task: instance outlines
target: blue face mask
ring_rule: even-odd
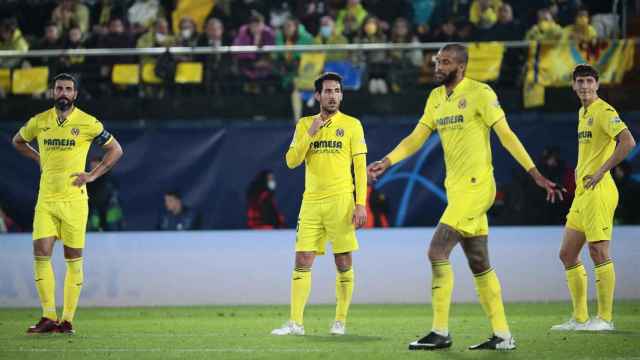
[[[320,28],[320,32],[323,37],[328,38],[332,35],[333,29],[333,27],[329,25],[325,25]]]

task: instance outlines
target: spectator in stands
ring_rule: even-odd
[[[502,0],[474,0],[470,8],[469,17],[469,21],[475,26],[480,29],[487,29],[492,27],[497,21],[498,16],[497,14],[499,9],[502,4]]]
[[[112,17],[109,21],[107,33],[98,37],[95,46],[98,48],[129,48],[134,47],[135,43],[133,38],[129,32],[127,32],[123,18],[117,17]],[[105,56],[100,58],[100,62],[104,64],[123,63],[132,61],[131,57],[121,56]]]
[[[391,65],[389,71],[389,80],[392,92],[399,93],[407,88],[415,85],[418,74],[418,69],[422,62],[422,54],[420,50],[394,50],[390,52]],[[394,21],[391,33],[391,43],[400,44],[417,43],[419,38],[411,32],[410,24],[407,19],[400,17]]]
[[[17,25],[17,20],[14,18],[5,18],[0,21],[0,50],[8,50],[27,51],[29,50],[29,46]],[[18,66],[22,62],[22,58],[15,57],[11,58],[5,58],[0,58],[0,68],[13,68]]]
[[[313,38],[299,22],[295,18],[290,18],[285,21],[283,28],[276,33],[275,45],[308,45],[313,42]],[[277,53],[274,55],[280,76],[282,89],[289,91],[293,91],[293,80],[297,74],[301,53],[299,52],[285,52],[283,53]]]
[[[379,19],[379,23],[384,32],[388,33],[391,29],[394,22],[397,18],[412,19],[413,15],[413,8],[411,0],[397,0],[393,1],[385,0],[364,0],[364,5],[368,12],[375,15]]]
[[[251,229],[270,229],[281,228],[285,226],[284,217],[278,209],[275,200],[275,192],[277,185],[275,177],[271,170],[261,170],[254,178],[250,184],[247,193],[247,201],[248,205],[247,214],[247,226]]]
[[[463,19],[468,19],[468,15],[470,11],[471,0],[438,0],[431,17],[432,28],[437,28],[444,23],[452,19],[454,23]]]
[[[346,37],[337,31],[334,20],[329,16],[323,16],[320,20],[319,30],[314,40],[314,44],[326,44],[330,45],[337,44],[347,44],[348,42]],[[348,55],[347,52],[337,51],[326,52],[326,61],[339,61],[347,59]]]
[[[126,2],[115,0],[98,0],[90,9],[92,29],[93,33],[98,36],[106,36],[110,31],[111,20],[115,18],[124,19],[126,16]]]
[[[483,41],[514,41],[521,40],[523,36],[523,32],[521,24],[518,20],[514,19],[512,6],[507,3],[503,3],[498,10],[497,21],[491,28],[478,30],[478,40]]]
[[[352,39],[349,37],[362,27],[366,17],[367,17],[368,13],[360,2],[360,0],[347,0],[346,6],[337,13],[336,25],[339,33],[343,33],[347,38]]]
[[[61,31],[61,33],[66,33],[71,30],[72,27],[76,27],[80,29],[81,34],[86,34],[89,29],[89,23],[90,19],[89,8],[78,0],[59,0],[59,4],[53,11],[51,17],[51,21],[57,24]]]
[[[257,14],[263,15],[269,13],[270,5],[268,0],[231,0],[230,4],[231,24],[230,28],[236,30],[240,29],[244,25],[250,22],[253,17]]]
[[[433,13],[438,2],[438,0],[412,0],[413,14],[412,21],[417,30],[422,27],[429,28],[430,26]]]
[[[456,37],[458,42],[468,42],[475,41],[476,39],[475,27],[472,23],[465,19],[461,19],[456,25]]]
[[[368,185],[367,194],[367,223],[362,227],[367,228],[372,228],[377,227],[386,228],[390,226],[389,219],[389,207],[384,194],[375,190],[372,185]]]
[[[433,31],[429,40],[433,42],[456,42],[458,39],[456,23],[456,17],[451,17],[443,22]]]
[[[215,54],[201,55],[199,61],[204,62],[204,82],[205,88],[209,94],[218,94],[225,93],[232,88],[232,79],[236,74],[232,74],[232,62],[229,54],[222,54],[219,53]],[[201,35],[198,41],[197,45],[203,47],[209,46],[215,48],[229,45],[229,41],[225,34],[224,24],[218,18],[211,18],[206,22],[205,30]]]
[[[156,22],[154,27],[148,31],[138,39],[136,47],[140,48],[157,47],[169,47],[175,45],[175,38],[171,35],[168,22],[163,18],[158,18]],[[154,57],[143,57],[143,62],[153,61]]]
[[[19,232],[20,230],[19,226],[17,224],[5,211],[5,210],[0,202],[0,233]]]
[[[190,17],[182,17],[179,22],[179,34],[177,34],[175,46],[189,47],[193,47],[197,46],[198,38],[199,35],[197,31],[197,27],[195,21]],[[191,55],[180,55],[175,57],[177,61],[192,61],[195,57]]]
[[[43,38],[36,42],[32,49],[36,50],[43,50],[62,49],[64,45],[57,24],[50,22],[45,25],[45,29]],[[56,74],[61,71],[58,71],[59,61],[57,57],[41,57],[30,59],[31,64],[38,66],[48,66],[50,73]]]
[[[272,29],[280,29],[284,26],[286,21],[292,17],[292,9],[290,8],[289,1],[291,0],[282,0],[278,1],[272,1],[270,5],[269,16],[269,24]]]
[[[240,72],[246,81],[245,91],[251,93],[260,93],[262,86],[273,87],[274,76],[273,69],[273,62],[270,54],[258,53],[245,53],[235,55]],[[242,26],[234,40],[234,45],[244,45],[261,47],[267,45],[275,45],[275,34],[273,30],[264,23],[264,18],[261,14],[255,13],[250,19],[249,23]]]
[[[165,208],[161,215],[157,226],[157,230],[170,231],[193,230],[199,229],[200,225],[200,221],[199,216],[196,211],[184,205],[184,204],[180,195],[177,191],[167,191],[164,195]]]
[[[129,24],[131,24],[133,33],[137,35],[149,31],[153,25],[158,23],[158,20],[165,18],[165,13],[163,8],[160,4],[159,0],[136,0],[127,11],[127,16]]]
[[[579,8],[580,0],[550,0],[550,4],[549,8],[553,16],[557,21],[559,25],[564,27],[574,22],[574,17],[577,12]]]
[[[563,32],[562,27],[555,22],[549,9],[547,7],[542,9],[538,10],[538,22],[528,30],[525,36],[525,40],[542,41],[559,41],[563,36]]]
[[[565,27],[564,30],[564,37],[569,40],[574,41],[578,43],[583,42],[591,42],[597,39],[597,33],[594,27],[590,25],[590,20],[588,10],[583,8],[577,12],[574,23]]]
[[[73,74],[77,78],[81,78],[84,69],[83,65],[85,61],[85,55],[71,55],[69,56],[64,56],[60,58],[60,71]],[[83,33],[80,26],[72,24],[67,33],[64,43],[64,49],[85,49],[86,47]]]
[[[614,218],[616,224],[632,224],[636,225],[640,224],[640,204],[637,199],[640,199],[640,184],[631,177],[632,173],[632,165],[627,161],[623,161],[612,170],[614,180],[618,189],[620,201],[616,209]]]
[[[325,0],[296,0],[296,16],[309,32],[313,35],[318,35],[320,30],[322,19],[327,14],[328,10]]]
[[[388,93],[388,69],[390,61],[387,51],[382,50],[378,51],[353,52],[353,62],[361,67],[366,68],[368,77],[368,89],[371,94],[384,94]],[[364,44],[371,43],[386,43],[387,37],[382,30],[380,26],[379,21],[375,16],[368,16],[363,23],[362,27],[358,36],[354,39],[354,43]]]
[[[118,187],[110,172],[100,177],[96,180],[87,184],[87,191],[89,198],[89,208],[88,231],[110,231],[123,230],[124,226],[123,215],[122,209],[119,203]],[[98,157],[90,160],[90,167],[92,171],[103,159]]]

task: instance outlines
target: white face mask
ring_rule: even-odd
[[[267,188],[272,191],[274,191],[276,189],[276,185],[277,185],[275,180],[268,180],[267,184]]]
[[[320,28],[321,35],[325,38],[329,38],[332,34],[333,30],[332,26],[328,25],[325,25]]]
[[[182,38],[187,39],[191,37],[193,33],[193,30],[191,29],[183,29],[182,28],[181,33]]]
[[[165,41],[167,37],[165,34],[160,33],[156,33],[155,37],[156,39],[156,41],[161,42]]]

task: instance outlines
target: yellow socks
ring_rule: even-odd
[[[303,319],[304,309],[310,292],[311,284],[311,268],[295,268],[292,275],[291,296],[291,300],[290,319],[299,325],[303,325]]]
[[[598,307],[598,317],[607,321],[611,321],[612,319],[613,302],[615,285],[615,272],[612,260],[608,260],[595,266],[595,271],[596,287]]]
[[[587,275],[583,263],[579,263],[566,269],[566,278],[573,305],[573,318],[578,322],[583,323],[587,321],[589,317],[588,312],[587,297]]]
[[[67,268],[64,287],[64,306],[62,318],[62,321],[72,322],[75,314],[79,299],[83,283],[83,257],[72,259],[66,259]]]
[[[336,315],[335,320],[340,321],[344,324],[346,324],[346,319],[349,307],[351,302],[354,285],[354,272],[352,267],[351,267],[344,271],[337,270],[336,279]]]
[[[34,265],[35,284],[40,300],[43,313],[43,317],[48,318],[57,322],[57,317],[55,299],[55,278],[51,262],[51,258],[47,256],[35,256]]]
[[[506,318],[501,293],[501,288],[500,283],[494,269],[492,268],[484,272],[474,275],[474,281],[479,300],[490,321],[494,334],[502,338],[506,338],[511,337]]]
[[[452,292],[454,284],[454,277],[452,267],[448,260],[441,260],[437,261],[432,261],[432,299],[433,317],[432,330],[445,336],[448,335],[448,328],[449,316]]]

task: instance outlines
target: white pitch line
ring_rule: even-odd
[[[310,349],[290,348],[268,349],[263,348],[255,349],[225,348],[179,349],[142,349],[138,348],[130,349],[108,348],[100,349],[62,349],[58,348],[54,349],[29,349],[20,348],[16,349],[3,349],[0,353],[4,352],[9,353],[15,352],[22,353],[47,353],[51,352],[60,353],[108,353],[112,352],[117,353],[125,353],[129,352],[136,353],[143,353],[147,352],[152,353],[162,352],[191,353],[204,352],[217,353],[221,352],[242,353],[267,352],[280,353],[300,352],[313,353],[328,353],[333,351],[325,349]],[[340,349],[340,353],[350,352],[359,353],[394,353],[400,351],[387,351],[378,349],[374,350]]]

